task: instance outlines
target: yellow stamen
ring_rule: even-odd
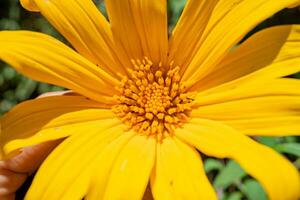
[[[180,82],[179,67],[173,68],[173,64],[172,62],[168,68],[170,70],[164,73],[162,71],[154,69],[153,64],[146,56],[143,60],[132,60],[133,68],[130,72],[130,77],[124,77],[122,81],[122,85],[119,89],[123,95],[115,98],[120,102],[113,109],[117,116],[126,124],[127,124],[139,133],[156,137],[158,141],[162,140],[166,134],[172,134],[175,128],[181,125],[188,120],[189,112],[191,110],[192,98],[190,98],[190,93],[188,93],[183,89],[185,88]],[[159,70],[162,66],[158,66]]]

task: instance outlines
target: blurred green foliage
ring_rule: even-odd
[[[63,88],[33,81],[21,75],[4,63],[0,61],[0,115],[6,112],[10,109],[16,104],[24,100],[35,97],[42,93],[50,91],[62,90]],[[46,33],[62,40],[62,38],[47,21],[38,14],[34,13],[26,12],[19,4],[19,0],[1,0],[0,7],[0,30],[16,30],[20,29],[25,30],[31,30]]]
[[[212,158],[205,158],[205,169],[209,177],[216,189],[220,198],[224,200],[239,200],[243,199],[256,200],[267,200],[266,196],[260,184],[249,176],[246,173],[238,164],[233,161],[223,160],[219,160]],[[4,63],[0,61],[0,115],[6,112],[16,104],[24,100],[32,98],[49,91],[63,90],[63,88],[33,81],[21,75]],[[31,13],[26,11],[20,7],[18,0],[0,0],[0,30],[31,30],[46,33],[66,42],[60,34],[42,17],[37,13]],[[300,167],[300,150],[299,137],[286,137],[282,138],[274,137],[256,137],[260,142],[287,156],[299,169]],[[244,38],[246,38],[258,31],[267,27],[283,24],[300,24],[300,15],[299,8],[286,9],[276,14],[259,25]],[[170,30],[174,27],[180,15],[185,4],[186,0],[168,0],[168,13]],[[105,10],[105,6],[101,0],[94,1],[101,11],[106,15]],[[295,74],[294,78],[300,78],[300,74]]]

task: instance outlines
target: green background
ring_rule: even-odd
[[[216,189],[220,198],[224,200],[237,200],[241,199],[260,200],[265,200],[266,198],[264,191],[258,183],[244,172],[236,162],[225,160],[219,160],[212,158],[205,157],[205,168],[209,177]],[[33,81],[19,74],[7,65],[0,61],[0,116],[9,110],[18,103],[27,99],[35,98],[40,94],[50,91],[64,90],[63,88]],[[47,33],[63,41],[65,41],[46,20],[37,13],[26,12],[19,4],[18,0],[0,0],[0,30],[15,30],[19,29],[26,30],[30,30]],[[300,142],[299,137],[257,137],[256,139],[283,154],[300,169]],[[272,26],[282,24],[300,24],[300,12],[298,7],[291,9],[286,9],[276,14],[259,25],[245,37],[247,37],[261,29]],[[170,30],[174,26],[180,15],[185,4],[185,0],[168,0],[169,22]],[[105,6],[99,0],[95,2],[101,11],[105,13]],[[18,192],[17,199],[22,199],[22,196],[27,186],[25,186]],[[300,79],[300,74],[296,74],[292,76]]]

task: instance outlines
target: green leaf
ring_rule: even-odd
[[[298,158],[295,162],[294,160],[294,164],[297,168],[298,169],[300,170],[300,158]]]
[[[15,91],[16,95],[16,99],[20,101],[22,101],[31,97],[36,88],[37,82],[35,82],[29,79],[25,79],[20,82]]]
[[[63,91],[66,90],[62,87],[56,86],[52,86],[51,89],[51,91]]]
[[[214,181],[213,185],[217,188],[223,188],[225,189],[232,184],[237,182],[245,176],[246,176],[246,172],[241,168],[239,164],[238,164],[234,161],[229,161],[225,168],[224,167],[217,176]]]
[[[205,168],[206,173],[210,173],[209,172],[214,170],[218,170],[218,171],[224,168],[223,162],[222,164],[221,161],[215,159],[209,158],[205,160],[204,168]]]
[[[279,138],[275,137],[271,137],[261,136],[262,137],[257,137],[260,143],[261,143],[270,147],[274,148],[279,142]]]
[[[295,136],[286,136],[288,137],[284,137],[284,140],[286,143],[290,143],[297,142],[297,137]]]
[[[296,78],[300,79],[300,72],[295,74],[294,73],[293,77]]]
[[[38,86],[38,91],[40,94],[45,93],[51,91],[51,85],[44,83],[40,83]]]
[[[1,29],[6,30],[16,30],[20,29],[20,27],[17,21],[16,21],[12,19],[4,18],[5,19],[0,19],[0,25]]]
[[[262,187],[257,181],[252,179],[249,179],[245,181],[243,185],[243,191],[248,199],[251,200],[267,200],[267,196]]]
[[[241,200],[243,196],[241,192],[234,192],[228,195],[230,196],[227,197],[223,199],[225,200]]]
[[[3,76],[7,81],[13,79],[15,77],[16,73],[17,72],[13,69],[9,67],[5,67],[2,72]]]
[[[20,18],[20,7],[16,5],[14,5],[10,7],[9,12],[9,18],[17,20]],[[17,2],[16,2],[12,4],[17,4]]]
[[[4,85],[5,82],[3,81],[5,81],[3,76],[0,76],[0,86]],[[1,74],[0,73],[0,75],[1,75]]]
[[[4,99],[9,101],[13,101],[15,98],[15,94],[14,90],[8,90],[4,92],[3,95]]]
[[[186,3],[186,0],[170,0],[168,1],[169,7],[169,9],[171,14],[171,18],[169,20],[170,26],[173,27],[174,27],[180,17],[181,14]]]
[[[282,153],[286,153],[294,155],[300,157],[300,144],[298,143],[282,143],[284,144],[280,144],[276,145],[275,149],[278,151]]]

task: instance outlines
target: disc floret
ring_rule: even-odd
[[[126,124],[139,133],[151,136],[156,136],[159,141],[167,134],[173,134],[174,129],[182,125],[187,119],[192,106],[192,101],[191,94],[186,92],[184,85],[180,83],[179,67],[174,67],[171,63],[166,72],[162,72],[160,65],[156,67],[146,56],[143,60],[132,60],[133,66],[133,70],[129,70],[130,77],[123,77],[121,87],[119,88],[121,95],[116,97],[119,103],[113,109],[117,116]]]

